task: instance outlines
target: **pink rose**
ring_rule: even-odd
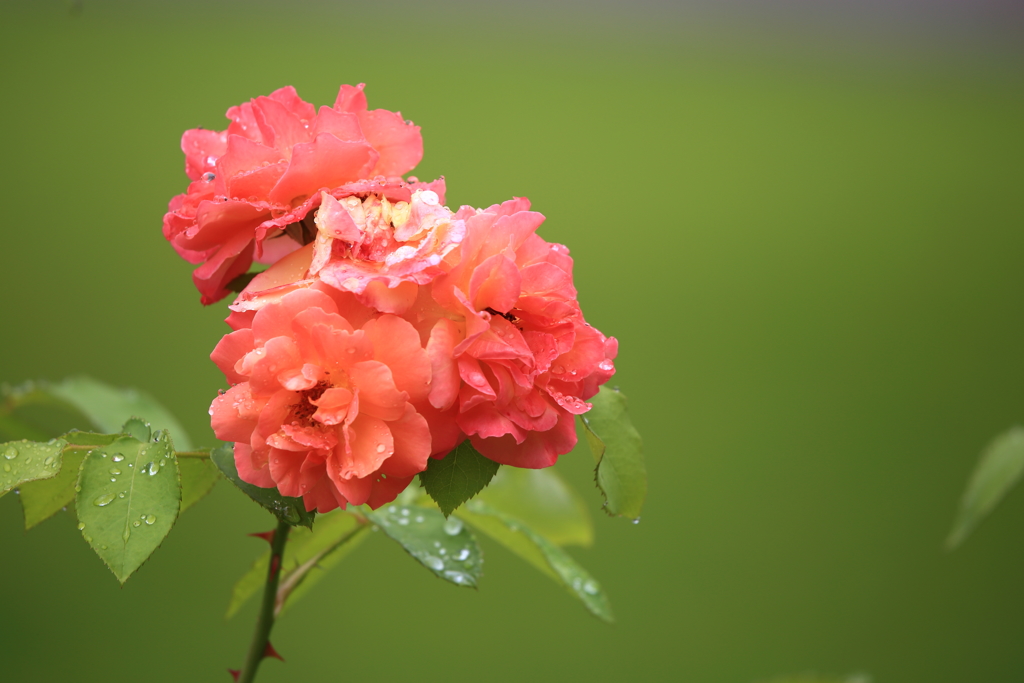
[[[308,213],[320,204],[323,190],[337,198],[374,191],[394,201],[409,201],[414,187],[427,187],[443,193],[443,188],[402,182],[400,176],[413,168],[422,157],[422,140],[419,127],[403,120],[400,114],[384,110],[368,110],[362,86],[342,86],[334,106],[316,109],[287,87],[227,110],[232,122],[225,131],[189,130],[181,138],[190,183],[187,193],[174,197],[164,218],[164,234],[181,256],[200,265],[192,275],[206,305],[228,296],[227,283],[249,269],[254,258],[270,264],[306,243],[315,231]]]
[[[427,405],[431,365],[418,333],[409,322],[391,314],[382,314],[360,305],[352,294],[335,293],[321,286],[295,290],[261,307],[251,318],[251,323],[223,337],[211,356],[233,386],[214,400],[210,410],[213,429],[219,439],[235,443],[235,462],[241,479],[261,487],[276,487],[283,496],[302,496],[307,510],[328,511],[335,508],[368,503],[373,509],[393,500],[426,465],[431,449],[431,430],[415,404]]]
[[[440,414],[451,417],[480,453],[500,463],[529,468],[548,467],[576,444],[574,416],[586,412],[592,406],[585,402],[613,375],[618,342],[585,323],[572,281],[572,261],[565,246],[548,243],[534,233],[545,217],[529,210],[527,199],[516,199],[480,211],[464,206],[454,217],[465,221],[466,234],[458,250],[450,254],[448,271],[432,283],[433,301],[421,300],[407,316],[427,338],[426,349],[432,363],[432,380],[428,401]]]

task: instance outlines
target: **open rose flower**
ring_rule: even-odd
[[[548,467],[576,444],[574,416],[586,412],[592,406],[586,402],[613,374],[618,342],[584,322],[572,278],[572,260],[564,246],[547,242],[534,233],[545,217],[529,210],[528,200],[516,199],[480,211],[464,206],[454,217],[465,221],[466,234],[458,250],[450,254],[450,269],[432,284],[433,301],[421,299],[408,316],[428,339],[426,346],[433,371],[429,400],[433,408],[451,417],[480,453],[500,463],[529,468]]]
[[[368,110],[362,84],[356,87],[344,85],[332,107],[313,108],[289,86],[229,109],[226,116],[233,121],[225,131],[188,130],[181,139],[190,183],[187,193],[174,197],[164,218],[164,234],[181,256],[200,265],[192,276],[205,305],[228,296],[227,283],[248,270],[254,258],[270,264],[309,241],[316,230],[307,215],[321,203],[324,190],[336,198],[374,191],[394,201],[408,201],[418,183],[406,184],[399,177],[412,169],[422,158],[422,140],[419,127],[403,120],[400,114],[384,110]]]
[[[418,333],[407,320],[365,308],[350,294],[332,296],[317,288],[303,288],[262,306],[251,318],[251,326],[240,328],[224,337],[211,356],[233,386],[213,401],[210,411],[214,431],[219,439],[235,443],[235,462],[240,478],[259,487],[275,487],[285,496],[302,496],[307,510],[325,512],[335,508],[368,503],[373,509],[393,500],[426,465],[431,449],[431,433],[427,422],[413,404],[425,403],[430,381],[430,363]]]
[[[320,207],[315,212],[316,237],[309,245],[289,255],[253,279],[230,307],[238,313],[255,310],[289,292],[321,282],[340,292],[351,292],[363,304],[379,312],[402,314],[410,308],[418,297],[418,285],[429,283],[443,273],[442,262],[459,244],[465,235],[465,224],[444,207],[435,190],[414,190],[409,201],[391,202],[385,194],[363,193],[338,200],[324,191]]]

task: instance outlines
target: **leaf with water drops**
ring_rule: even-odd
[[[609,514],[638,519],[647,492],[647,477],[641,446],[641,437],[632,424],[626,412],[626,397],[616,389],[603,386],[597,395],[591,398],[593,408],[581,416],[587,440],[597,462],[595,481],[606,499],[605,509]]]
[[[366,511],[365,515],[389,537],[397,542],[412,556],[438,576],[457,585],[475,587],[482,574],[483,557],[478,544],[461,520],[456,517],[446,518],[437,510],[423,507],[391,504],[376,511]]]
[[[499,469],[499,464],[481,455],[471,444],[469,440],[465,440],[442,459],[429,458],[426,470],[419,474],[420,482],[427,493],[436,503],[447,518],[455,509],[481,491],[491,480]]]
[[[477,497],[491,508],[515,518],[557,545],[575,545],[590,546],[593,541],[593,525],[585,503],[577,493],[551,468],[535,470],[511,467],[505,467],[500,469],[489,486]]]
[[[133,416],[126,421],[119,431],[140,441],[149,441],[152,436],[152,428],[150,424],[141,418]]]
[[[79,526],[84,538],[123,584],[153,553],[173,526],[179,512],[180,490],[177,462],[166,432],[159,432],[155,441],[143,442],[128,436],[122,436],[108,445],[94,448],[85,458],[80,469],[76,504]]]
[[[63,450],[59,472],[55,477],[28,483],[20,487],[20,497],[25,519],[25,528],[29,529],[50,517],[74,501],[79,468],[87,450],[74,448],[74,446],[93,446],[106,445],[117,439],[119,435],[108,435],[74,431],[60,437],[69,444]]]
[[[143,418],[157,429],[166,429],[175,435],[177,447],[182,450],[192,450],[192,445],[180,422],[162,405],[146,393],[130,388],[116,388],[85,376],[69,377],[61,382],[32,381],[4,391],[5,405],[12,409],[30,405],[54,406],[79,413],[97,430],[104,433],[118,433],[127,419],[136,416]]]
[[[0,496],[27,482],[52,478],[58,474],[61,463],[61,454],[66,442],[60,439],[55,439],[45,443],[35,442],[26,440],[8,442],[0,445]]]
[[[962,499],[958,514],[946,543],[949,549],[955,548],[966,539],[980,521],[991,512],[995,505],[1024,477],[1024,428],[1014,427],[994,440],[983,453],[972,475]]]
[[[282,496],[276,488],[262,488],[248,483],[240,479],[235,465],[233,451],[234,444],[228,443],[215,448],[211,453],[211,459],[223,474],[237,487],[251,499],[272,513],[280,520],[294,526],[312,527],[316,512],[312,511],[307,512],[302,499]]]
[[[518,520],[492,508],[480,500],[473,500],[459,515],[476,528],[490,536],[558,582],[582,602],[592,614],[607,622],[613,622],[612,611],[607,597],[596,580],[562,549]]]
[[[300,526],[290,532],[285,548],[279,587],[279,600],[285,599],[284,604],[278,606],[279,611],[290,605],[301,595],[300,588],[310,582],[314,582],[324,573],[321,569],[329,557],[339,560],[346,555],[362,540],[359,531],[366,528],[356,517],[342,510],[319,516],[313,531]],[[268,549],[234,585],[226,615],[229,619],[254,595],[264,587],[267,575],[270,553]]]
[[[220,479],[222,475],[217,467],[209,458],[180,457],[178,463],[181,485],[181,513],[204,497]]]

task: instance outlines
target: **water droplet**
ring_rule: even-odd
[[[417,515],[413,520],[417,523],[423,523],[425,518],[421,515]]]
[[[598,587],[596,583],[592,580],[588,580],[582,585],[582,591],[590,595],[596,595],[598,592]]]
[[[444,569],[444,564],[443,560],[437,557],[430,555],[426,555],[423,559],[425,565],[435,571],[440,571]]]
[[[87,535],[83,538],[89,543],[93,542],[92,541],[92,537]]]
[[[409,522],[408,518],[402,517],[401,517],[397,520],[399,525],[405,526],[409,524]]]
[[[160,470],[160,465],[156,462],[151,462],[142,470],[152,476],[158,474]]]
[[[444,577],[459,585],[468,585],[472,584],[471,576],[461,571],[449,570],[444,572]]]
[[[76,493],[81,491],[81,486],[76,484],[76,485],[74,488],[74,489]]]
[[[118,498],[119,498],[123,499],[125,496],[125,492],[121,492],[119,493],[118,494]]]
[[[54,461],[54,457],[52,456],[47,456],[44,461],[44,465],[48,466],[52,464]]]
[[[11,460],[17,457],[18,451],[16,447],[12,446],[8,446],[4,452],[4,456],[7,460]]]
[[[444,524],[444,529],[445,533],[451,536],[455,536],[461,532],[463,527],[463,523],[460,519],[453,517],[449,517]]]
[[[138,528],[141,524],[141,522],[137,520],[132,523],[132,525],[133,527]]]
[[[640,517],[638,517],[632,520],[633,525],[634,524],[639,524],[640,522]]]
[[[8,463],[4,463],[3,470],[4,468],[4,472],[8,472],[8,473],[12,471],[12,466]]]
[[[609,360],[605,360],[598,364],[599,369],[605,372],[611,372],[614,368],[614,364]]]
[[[458,561],[464,561],[469,558],[471,552],[468,548],[464,548],[454,557]]]
[[[113,462],[120,462],[124,460],[124,456],[120,453],[114,453],[111,458]]]
[[[107,546],[106,545],[102,545],[99,547],[103,550],[106,550],[107,548]]]
[[[115,499],[115,495],[111,493],[103,494],[94,499],[93,504],[94,505],[99,507],[103,507],[108,505]]]
[[[410,515],[410,510],[407,508],[403,508],[399,511],[401,515],[407,517]]]
[[[118,475],[122,474],[122,471],[117,467],[113,467],[108,471],[113,475]]]
[[[86,525],[82,522],[81,522],[77,525],[77,529],[81,531],[82,530],[84,530],[85,526]]]
[[[123,542],[127,542],[129,540],[131,532],[130,528],[126,526],[126,527],[122,535]]]
[[[158,519],[153,515],[147,515],[144,520],[147,525],[151,525],[155,523]]]
[[[386,448],[385,444],[381,443],[377,445],[376,450],[377,453],[382,453],[384,452]]]

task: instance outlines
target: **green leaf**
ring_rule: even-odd
[[[620,391],[603,386],[599,393],[590,399],[594,408],[581,416],[588,442],[597,462],[595,477],[598,486],[606,500],[605,509],[610,514],[635,519],[639,517],[647,489],[646,471],[641,448],[641,438],[626,414],[626,398]]]
[[[953,549],[962,543],[978,524],[1013,487],[1024,474],[1024,428],[1014,427],[994,440],[983,453],[971,477],[961,502],[960,509],[946,543],[947,549]]]
[[[499,468],[499,464],[483,456],[466,439],[442,459],[429,459],[427,469],[419,474],[421,484],[427,493],[438,505],[445,517],[449,516],[452,511],[482,490],[491,480]]]
[[[45,441],[50,438],[50,434],[43,430],[29,424],[25,421],[6,412],[0,407],[0,437],[7,439],[14,440],[26,439],[32,441]]]
[[[19,387],[4,389],[6,411],[25,405],[51,405],[80,413],[90,422],[92,427],[103,433],[118,433],[127,419],[134,417],[144,418],[156,428],[169,430],[174,435],[178,448],[187,451],[193,447],[183,427],[171,413],[148,394],[132,388],[115,388],[88,377],[80,376],[53,383],[42,381],[29,382]]]
[[[296,601],[303,592],[300,588],[316,582],[325,572],[312,570],[317,567],[323,568],[328,557],[339,560],[350,552],[362,539],[358,532],[367,528],[352,515],[342,511],[320,516],[313,531],[300,526],[291,531],[285,548],[278,594],[278,610],[282,611]],[[254,595],[262,589],[266,581],[270,553],[268,549],[234,585],[226,616],[230,618]]]
[[[24,513],[26,531],[43,521],[74,501],[76,485],[80,466],[86,451],[65,447],[62,454],[62,462],[58,475],[52,478],[32,482],[22,485],[20,498]],[[106,445],[117,439],[119,435],[105,435],[74,431],[60,437],[71,446],[83,446]]]
[[[130,417],[124,424],[119,431],[140,441],[149,441],[152,436],[152,429],[151,425],[141,418],[135,417]]]
[[[446,519],[438,510],[416,506],[407,506],[391,504],[376,511],[365,511],[366,516],[389,537],[397,542],[413,557],[439,577],[461,586],[475,587],[482,574],[483,556],[474,538],[458,518]]]
[[[593,541],[593,525],[585,503],[576,492],[551,468],[535,470],[511,467],[500,468],[490,485],[477,497],[491,508],[515,518],[538,533],[557,545],[574,545],[590,546]]]
[[[280,520],[294,526],[304,526],[311,529],[315,515],[315,511],[306,512],[302,499],[282,496],[276,488],[263,488],[247,483],[240,479],[235,465],[233,451],[234,445],[229,443],[214,449],[211,453],[211,458],[220,471],[237,487],[251,499],[273,514]]]
[[[180,457],[178,463],[181,485],[181,505],[180,512],[183,512],[204,497],[213,487],[221,477],[220,471],[210,458]]]
[[[87,454],[80,468],[76,509],[83,536],[122,584],[139,568],[158,547],[175,522],[180,507],[180,487],[177,464],[166,432],[160,432],[154,442],[143,442],[128,436],[122,436],[108,445],[98,447]]]
[[[459,516],[503,545],[558,582],[583,603],[592,614],[609,623],[614,621],[609,601],[597,581],[570,556],[563,550],[518,520],[491,508],[479,499],[468,504],[466,510],[460,511]]]
[[[60,439],[55,439],[45,443],[34,442],[26,440],[8,442],[0,445],[0,497],[19,485],[28,482],[52,478],[58,474],[61,464],[61,454],[66,443]]]

